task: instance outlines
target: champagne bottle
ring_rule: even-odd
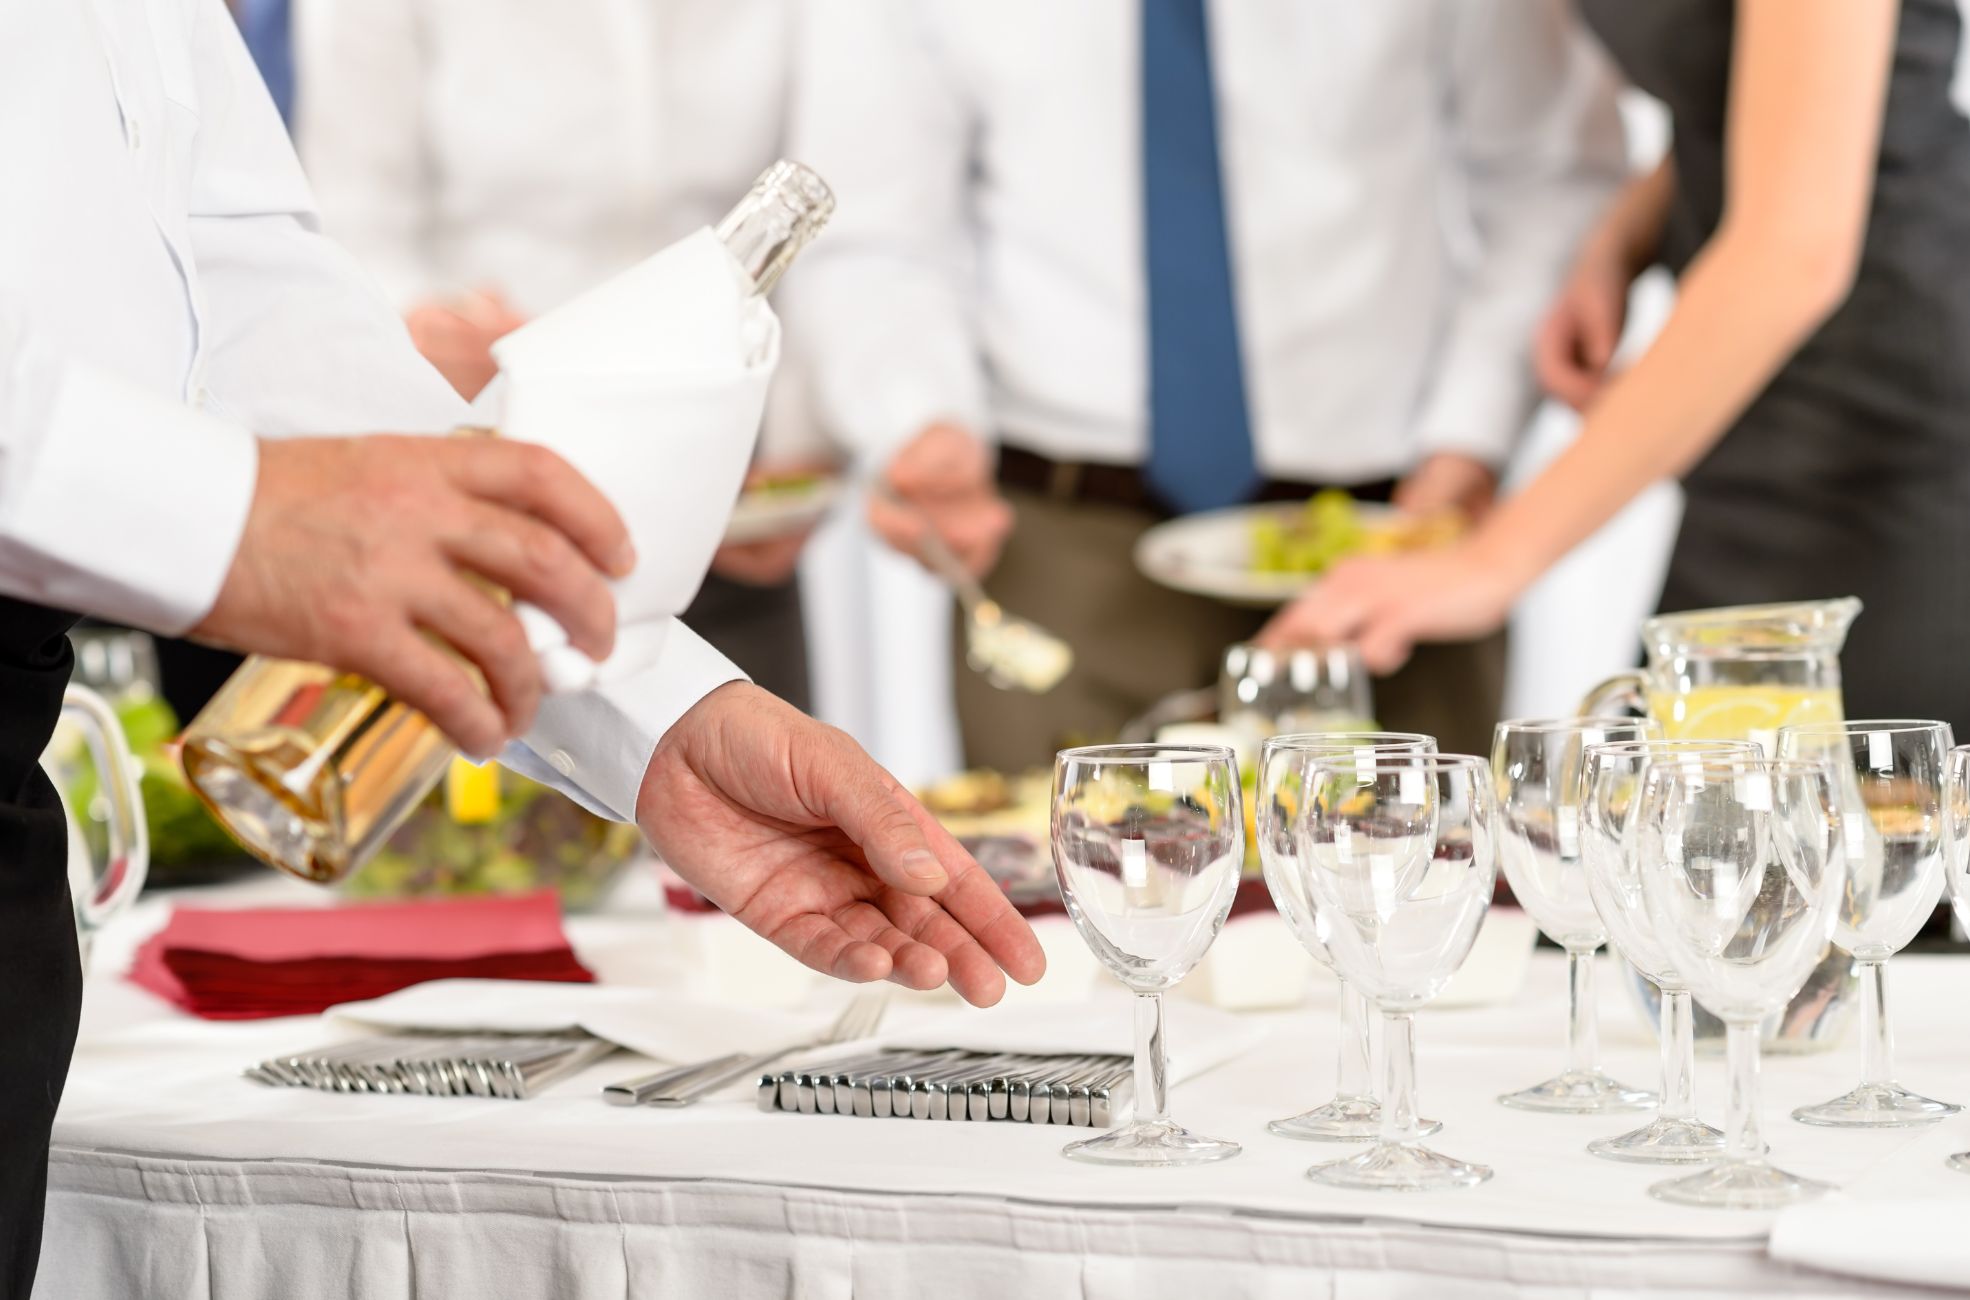
[[[271,865],[321,884],[343,879],[366,861],[443,777],[456,750],[427,718],[359,675],[320,665],[253,656],[231,677],[186,730],[181,757],[188,782],[215,817],[247,850]],[[738,273],[737,291],[764,296],[831,215],[835,201],[824,181],[803,166],[782,160],[766,171],[716,229]]]

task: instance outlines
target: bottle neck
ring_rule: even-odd
[[[835,204],[832,194],[818,176],[799,164],[783,161],[769,169],[717,227],[717,233],[751,282],[753,294],[763,296],[771,292],[788,266],[827,222]]]

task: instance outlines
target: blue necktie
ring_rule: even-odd
[[[241,0],[236,9],[236,16],[243,38],[284,122],[291,122],[295,85],[291,30],[291,0]]]
[[[1261,483],[1252,444],[1241,362],[1220,164],[1204,0],[1142,0],[1142,135],[1146,262],[1148,295],[1150,451],[1146,474],[1149,485],[1172,507],[1185,512],[1223,507],[1247,500]]]

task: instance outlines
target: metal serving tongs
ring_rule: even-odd
[[[999,689],[1043,694],[1053,689],[1073,667],[1075,653],[1065,640],[1031,621],[1009,614],[987,594],[962,561],[953,553],[927,518],[918,547],[919,557],[957,596],[964,614],[968,665]],[[920,511],[884,483],[874,488],[888,503],[922,516]]]

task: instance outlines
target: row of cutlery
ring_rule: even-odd
[[[756,1100],[761,1110],[927,1120],[1001,1121],[1109,1128],[1132,1096],[1133,1065],[1128,1057],[1109,1055],[1061,1056],[978,1052],[953,1049],[930,1051],[889,1049],[761,1075]]]
[[[615,1045],[582,1032],[551,1034],[391,1034],[364,1038],[268,1059],[244,1071],[247,1078],[270,1086],[307,1088],[324,1091],[381,1093],[455,1097],[472,1096],[519,1100],[615,1051]]]

